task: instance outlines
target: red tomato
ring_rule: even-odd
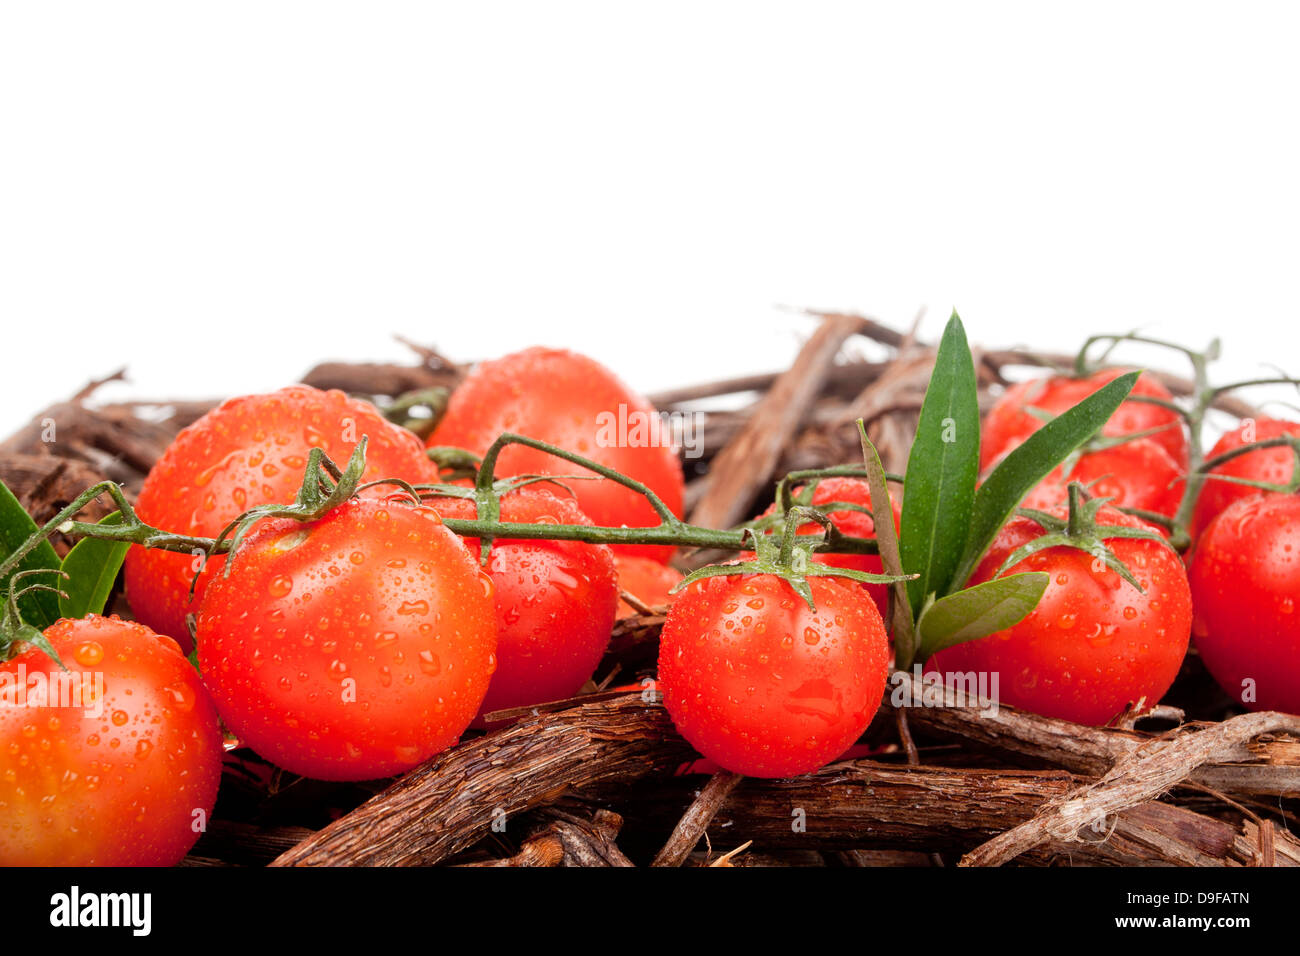
[[[1068,502],[1068,484],[1077,481],[1089,486],[1093,495],[1112,499],[1110,505],[1134,508],[1172,517],[1177,513],[1185,487],[1185,473],[1162,446],[1148,439],[1138,439],[1110,448],[1082,454],[1067,475],[1060,466],[1025,497],[1021,507],[1044,510]]]
[[[813,491],[811,506],[821,508],[837,501],[872,508],[869,484],[864,479],[834,477],[821,480]],[[877,555],[818,554],[813,557],[814,562],[829,566],[878,574],[883,573],[883,562]],[[872,539],[876,535],[873,517],[861,512],[845,510],[830,512],[829,517],[838,530],[847,535]],[[889,584],[859,584],[871,596],[883,618],[888,612]],[[815,522],[809,522],[798,529],[799,534],[811,534],[821,531],[823,527]],[[898,501],[890,497],[896,531],[900,524],[900,509]],[[760,517],[767,517],[774,512],[776,506],[774,502]],[[794,489],[795,494],[804,489]]]
[[[487,569],[495,585],[495,604],[498,627],[497,668],[480,711],[484,713],[567,698],[577,693],[595,670],[609,641],[618,602],[617,578],[612,554],[606,546],[575,541],[497,539],[491,548]],[[500,519],[508,522],[589,525],[593,523],[572,500],[533,484],[502,497]],[[438,498],[431,503],[444,518],[474,518],[475,504],[466,499]],[[466,543],[472,555],[480,555],[480,539],[468,538]]]
[[[981,470],[986,469],[1043,425],[1045,421],[1027,409],[1036,409],[1053,416],[1061,414],[1124,373],[1125,369],[1111,369],[1097,372],[1084,378],[1075,378],[1059,375],[1022,382],[1007,389],[986,416],[981,433]],[[1101,430],[1104,436],[1121,436],[1158,428],[1164,429],[1150,439],[1163,446],[1177,465],[1185,469],[1189,459],[1188,443],[1181,417],[1171,410],[1145,402],[1126,400]],[[1172,394],[1149,374],[1142,373],[1130,394],[1171,401]]]
[[[615,559],[619,589],[630,593],[650,607],[669,606],[677,596],[669,593],[682,579],[683,575],[672,568],[654,560],[631,555],[618,555]],[[636,615],[638,611],[620,599],[618,606],[618,618]]]
[[[197,633],[201,672],[222,717],[233,732],[263,757],[295,773],[326,780],[362,780],[404,772],[455,743],[482,704],[495,663],[496,627],[491,580],[435,511],[396,496],[387,500],[353,499],[310,524],[287,519],[268,520],[250,534],[232,560],[230,574],[214,574],[199,613]]]
[[[364,481],[397,476],[413,483],[437,482],[438,473],[414,435],[384,419],[373,406],[337,391],[323,392],[307,386],[294,386],[269,394],[230,399],[181,432],[150,471],[135,505],[140,519],[156,527],[186,535],[214,537],[232,520],[250,508],[267,503],[291,503],[297,493],[310,449],[320,446],[341,468],[363,435],[369,438]],[[193,602],[187,600],[196,562],[194,556],[132,546],[125,561],[125,589],[135,616],[151,628],[175,638],[184,648],[192,646],[184,616],[197,610],[209,581],[225,560],[215,557],[200,577]]]
[[[1237,500],[1209,523],[1195,544],[1188,569],[1195,610],[1193,641],[1208,670],[1231,697],[1253,710],[1277,710],[1300,715],[1300,495],[1263,494]]]
[[[1294,463],[1294,453],[1287,445],[1254,450],[1212,469],[1213,474],[1283,485],[1291,481]],[[1194,512],[1192,533],[1194,537],[1216,516],[1237,500],[1267,493],[1262,489],[1221,480],[1207,479],[1202,486]],[[1207,460],[1252,443],[1289,435],[1300,435],[1300,423],[1261,417],[1252,426],[1247,422],[1220,438],[1208,455]]]
[[[654,408],[594,360],[569,351],[533,348],[492,361],[481,363],[452,394],[446,412],[428,443],[432,446],[457,446],[481,455],[500,434],[509,430],[583,455],[639,481],[655,491],[676,516],[683,515],[684,483],[681,465],[664,429],[659,434],[659,417]],[[572,482],[579,506],[597,525],[640,527],[658,525],[658,517],[643,497],[607,478]],[[497,477],[524,474],[576,474],[585,469],[548,454],[518,445],[505,449],[498,461]],[[674,549],[654,546],[614,546],[615,553],[638,554],[667,562]]]
[[[0,865],[87,866],[173,865],[182,859],[205,828],[214,807],[222,768],[223,739],[216,713],[194,670],[174,642],[137,623],[95,616],[60,620],[44,632],[68,671],[33,646],[0,666],[0,743],[4,753],[0,787]]]
[[[658,675],[666,706],[678,731],[704,756],[734,772],[757,777],[786,777],[814,771],[845,752],[863,734],[881,701],[889,665],[889,645],[882,620],[872,600],[852,581],[822,577],[808,578],[817,608],[811,611],[788,583],[775,575],[748,575],[701,578],[679,594],[662,629]]]
[[[1174,682],[1188,646],[1192,609],[1186,576],[1179,558],[1159,542],[1115,537],[1105,542],[1146,590],[1142,594],[1091,555],[1072,547],[1055,547],[1034,554],[1010,568],[1006,573],[1040,571],[1049,574],[1049,584],[1038,605],[1024,620],[1007,630],[944,650],[931,659],[928,669],[942,673],[969,672],[997,674],[997,700],[1037,714],[1101,726],[1141,698],[1154,706]],[[987,581],[1015,550],[1043,534],[1042,528],[1027,518],[1015,518],[1003,528],[971,579],[972,585]],[[1149,524],[1107,507],[1098,512],[1098,523],[1150,529]],[[1057,508],[1052,512],[1063,518],[1067,509]]]

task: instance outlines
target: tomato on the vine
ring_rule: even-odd
[[[1110,499],[1111,506],[1137,509],[1171,518],[1177,513],[1185,488],[1185,474],[1162,445],[1148,439],[1136,439],[1123,444],[1083,453],[1068,471],[1060,465],[1025,497],[1022,507],[1045,511],[1068,500],[1068,486],[1072,481],[1086,484],[1093,496]]]
[[[1284,445],[1257,449],[1243,454],[1211,469],[1210,474],[1286,486],[1292,479],[1296,453],[1289,447]],[[1271,492],[1253,486],[1210,478],[1201,486],[1194,512],[1192,532],[1194,536],[1207,526],[1212,519],[1235,501]],[[1300,423],[1261,417],[1253,422],[1245,422],[1236,429],[1223,435],[1208,454],[1206,461],[1247,445],[1288,435],[1300,436]]]
[[[226,401],[180,433],[149,472],[135,506],[141,520],[174,533],[214,538],[229,522],[247,510],[266,503],[292,503],[301,484],[310,449],[318,447],[342,467],[362,437],[368,436],[367,461],[362,481],[394,477],[413,483],[437,482],[438,472],[413,434],[384,419],[373,405],[336,391],[325,392],[306,386],[292,386],[269,394],[238,397]],[[184,618],[198,609],[209,582],[225,561],[218,555],[201,572],[192,601],[188,597],[198,557],[132,545],[125,562],[124,581],[130,606],[139,621],[189,647],[190,639]]]
[[[822,508],[837,502],[872,509],[869,483],[862,479],[850,477],[828,477],[820,480],[814,489],[810,502],[813,508]],[[875,538],[874,516],[857,510],[831,510],[827,516],[841,533],[854,537]],[[812,561],[828,566],[879,574],[883,573],[883,563],[878,555],[832,554],[813,554]],[[871,596],[883,618],[888,612],[889,584],[861,583],[861,587]],[[815,522],[809,522],[798,529],[798,534],[810,534],[822,532],[822,526]],[[901,514],[899,502],[890,496],[895,528],[899,529]],[[758,517],[765,518],[774,513],[776,506],[774,502]],[[792,493],[796,497],[805,489],[801,486],[794,489]]]
[[[173,865],[181,860],[203,832],[215,804],[222,766],[223,738],[215,710],[195,672],[174,641],[137,623],[93,615],[80,619],[61,619],[43,632],[66,669],[31,644],[0,667],[0,865]]]
[[[573,352],[537,347],[479,364],[450,397],[446,411],[429,441],[430,446],[456,446],[481,455],[502,432],[513,432],[575,452],[645,484],[679,517],[683,512],[684,478],[671,438],[653,406],[592,359]],[[642,527],[658,525],[659,519],[644,497],[613,481],[603,478],[573,483],[579,506],[597,525]],[[579,466],[538,450],[518,445],[505,448],[498,461],[497,476],[532,474],[560,475],[584,472]],[[672,554],[672,547],[641,545],[614,545],[615,553],[638,554],[666,562]]]
[[[1206,526],[1196,542],[1188,565],[1194,605],[1193,642],[1209,672],[1233,699],[1254,710],[1277,710],[1300,715],[1300,495],[1257,494],[1236,500]]]
[[[820,576],[807,578],[817,610],[811,610],[786,579],[770,574],[707,577],[689,584],[671,607],[661,633],[658,676],[667,709],[678,731],[704,756],[734,772],[756,777],[786,777],[816,770],[845,752],[863,734],[881,702],[889,665],[889,644],[877,606],[855,581]]]
[[[492,584],[460,539],[446,528],[437,512],[399,495],[382,500],[353,499],[307,524],[287,517],[263,520],[210,583],[197,620],[198,654],[204,681],[229,729],[262,756],[289,771],[321,779],[358,781],[403,772],[455,743],[480,708],[495,666],[496,626]]]
[[[537,539],[495,539],[492,544],[486,569],[494,584],[496,614],[498,627],[497,667],[481,709],[483,713],[571,697],[590,679],[608,644],[618,604],[618,585],[613,556],[607,546],[576,541]],[[500,498],[500,521],[591,526],[592,522],[571,499],[536,483],[513,491]],[[477,511],[471,499],[435,498],[429,503],[445,518],[473,519]],[[481,541],[475,537],[464,540],[472,555],[480,555]]]
[[[981,432],[981,471],[986,469],[1043,425],[1046,418],[1063,413],[1124,373],[1125,369],[1108,369],[1080,378],[1058,375],[1021,382],[1007,389],[986,416]],[[1166,450],[1178,466],[1185,469],[1188,465],[1189,447],[1181,416],[1171,409],[1149,401],[1134,400],[1143,397],[1165,402],[1172,401],[1172,393],[1150,374],[1142,373],[1130,394],[1100,431],[1103,436],[1114,437],[1160,429],[1149,437]]]
[[[1065,545],[1048,548],[1020,560],[1004,573],[1045,572],[1049,577],[1046,590],[1034,610],[1012,628],[945,649],[931,658],[928,668],[941,673],[974,672],[998,676],[997,700],[1033,713],[1098,726],[1121,714],[1127,705],[1144,699],[1147,706],[1156,704],[1173,683],[1188,647],[1192,616],[1191,595],[1181,561],[1167,546],[1149,539],[1112,537],[1103,540],[1145,590],[1140,591],[1091,553]],[[1002,529],[971,578],[972,585],[990,580],[1004,562],[1020,548],[1045,534],[1043,527],[1028,518],[1018,516]],[[1156,531],[1150,524],[1105,506],[1097,513],[1097,523]],[[1067,510],[1058,506],[1050,512],[1064,518]]]

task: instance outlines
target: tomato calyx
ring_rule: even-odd
[[[1141,528],[1098,523],[1098,512],[1112,500],[1106,497],[1092,497],[1085,486],[1078,482],[1071,482],[1069,486],[1068,512],[1066,519],[1037,509],[1017,508],[1018,514],[1031,520],[1043,528],[1045,533],[1012,552],[993,575],[999,576],[1032,555],[1054,547],[1069,547],[1089,554],[1117,573],[1140,593],[1146,591],[1128,567],[1106,543],[1106,539],[1125,538],[1151,540],[1177,553],[1176,549],[1158,532]]]
[[[316,521],[330,511],[349,500],[360,490],[380,484],[395,484],[419,502],[419,496],[410,484],[400,479],[383,479],[362,485],[360,481],[366,466],[367,436],[362,436],[353,451],[346,466],[341,470],[319,446],[311,449],[305,469],[303,481],[292,504],[268,504],[249,509],[229,523],[214,540],[205,557],[205,561],[224,547],[232,558],[254,525],[266,518],[290,518],[305,523]],[[227,560],[222,571],[223,577],[229,577],[233,561]],[[191,581],[191,600],[199,577],[196,573]]]
[[[24,644],[34,646],[50,658],[64,671],[68,670],[48,639],[40,629],[24,621],[17,602],[26,594],[36,591],[52,592],[66,599],[67,595],[58,586],[37,582],[20,586],[19,582],[28,577],[45,574],[54,574],[66,579],[68,574],[60,569],[33,568],[17,572],[11,576],[0,619],[0,664],[11,659]]]
[[[753,574],[771,575],[783,579],[803,599],[810,610],[816,609],[808,577],[845,577],[862,583],[889,584],[908,580],[916,575],[878,574],[817,563],[811,559],[819,545],[833,546],[841,533],[824,511],[804,505],[796,505],[785,511],[783,530],[779,538],[755,526],[743,528],[743,534],[751,543],[755,557],[747,561],[703,567],[686,576],[670,590],[669,594],[677,594],[696,581],[707,577]],[[811,521],[821,525],[824,530],[819,534],[799,534],[798,529]]]

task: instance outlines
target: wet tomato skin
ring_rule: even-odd
[[[368,437],[365,481],[396,477],[415,483],[438,481],[438,474],[415,435],[385,420],[373,405],[336,391],[322,391],[306,386],[292,386],[269,394],[242,396],[226,401],[180,433],[149,472],[135,506],[142,521],[177,533],[214,538],[233,518],[260,504],[293,502],[311,449],[319,446],[342,468],[362,436]],[[197,611],[206,586],[225,559],[214,557],[200,576],[193,601],[188,600],[195,559],[190,555],[133,546],[127,554],[124,572],[127,595],[136,618],[158,632],[171,636],[185,648],[191,647],[184,616]]]
[[[1213,469],[1212,474],[1282,485],[1292,480],[1295,453],[1286,445],[1255,450],[1239,456]],[[1258,488],[1209,478],[1203,484],[1198,496],[1192,523],[1192,532],[1194,536],[1235,501],[1263,494],[1274,494]],[[1300,435],[1300,423],[1268,418],[1255,420],[1253,429],[1244,424],[1222,436],[1207,456],[1207,460],[1252,443],[1289,435]],[[1253,431],[1253,439],[1247,441]]]
[[[1162,445],[1148,439],[1139,439],[1106,449],[1084,453],[1067,473],[1061,465],[1029,493],[1020,506],[1044,511],[1068,501],[1068,485],[1076,480],[1087,485],[1094,496],[1109,498],[1111,505],[1139,509],[1173,518],[1179,507],[1185,488],[1185,474]]]
[[[872,508],[869,484],[865,480],[849,477],[829,477],[821,480],[814,490],[811,500],[812,507],[823,507],[836,501]],[[866,538],[875,538],[875,527],[873,515],[851,510],[836,510],[828,514],[835,527],[845,535]],[[878,574],[883,573],[883,564],[879,555],[815,554],[812,561],[829,566]],[[888,585],[859,583],[861,587],[871,596],[883,618],[888,612]],[[822,531],[822,526],[815,522],[809,522],[798,529],[798,534],[812,534]],[[891,497],[895,528],[899,529],[901,512],[899,502]],[[775,503],[759,516],[766,517],[773,513],[776,507]],[[793,490],[796,495],[803,490],[802,486]]]
[[[1047,589],[1034,611],[1012,628],[946,649],[932,657],[926,669],[940,673],[969,672],[997,675],[999,701],[1040,715],[1100,726],[1122,712],[1129,703],[1144,698],[1148,706],[1156,704],[1174,682],[1188,646],[1192,614],[1190,589],[1180,559],[1158,542],[1113,537],[1105,542],[1143,585],[1146,593],[1140,593],[1113,571],[1097,563],[1091,554],[1069,547],[1050,548],[1022,560],[1005,573],[1039,571],[1049,574]],[[1015,550],[1042,534],[1042,528],[1027,518],[1014,518],[1001,532],[971,578],[972,585],[987,581]],[[1154,529],[1150,524],[1105,507],[1099,513],[1099,523]],[[1065,508],[1048,509],[1064,518]]]
[[[817,608],[812,612],[786,581],[772,575],[748,575],[702,578],[680,593],[669,613],[661,635],[658,677],[666,706],[678,732],[704,756],[729,770],[749,776],[776,778],[793,776],[818,769],[845,752],[865,730],[880,704],[888,671],[889,647],[883,623],[873,602],[855,582],[823,577],[808,578]]]
[[[661,434],[657,442],[647,427],[659,419],[656,410],[603,366],[588,357],[570,351],[537,347],[479,364],[451,396],[445,413],[429,442],[430,446],[457,446],[481,455],[501,433],[509,431],[547,442],[613,468],[651,488],[676,515],[683,515],[684,478],[676,452]],[[580,507],[596,525],[640,527],[658,525],[658,516],[642,496],[612,481],[602,478],[572,483]],[[549,454],[519,445],[503,450],[495,473],[500,477],[522,474],[564,475],[584,472],[580,467]],[[642,555],[667,563],[673,552],[672,547],[645,545],[615,545],[614,553]]]
[[[491,581],[435,511],[399,497],[386,500],[354,499],[307,525],[291,519],[268,520],[250,535],[233,557],[230,572],[214,575],[198,616],[198,650],[203,679],[231,731],[264,758],[294,773],[326,780],[365,780],[403,772],[455,743],[481,705],[495,664],[496,626]]]
[[[669,606],[677,597],[669,592],[682,580],[683,575],[671,567],[654,560],[634,555],[617,555],[615,560],[620,590],[629,592],[649,607]],[[618,618],[632,616],[638,613],[632,606],[620,599],[618,607]]]
[[[0,865],[163,866],[177,864],[194,844],[212,815],[221,774],[223,739],[215,710],[194,670],[173,641],[137,623],[92,615],[84,619],[61,619],[44,632],[70,673],[102,677],[102,696],[95,700],[65,698],[66,706],[24,706],[13,696],[23,674],[32,693],[32,675],[62,675],[61,668],[41,651],[31,647],[0,666],[5,700],[0,705]]]
[[[1060,415],[1128,370],[1109,368],[1081,378],[1059,375],[1034,379],[1011,386],[998,400],[985,418],[981,433],[981,470],[986,470],[1044,424],[1044,420],[1029,409],[1037,409],[1052,415]],[[1188,466],[1189,447],[1181,418],[1172,410],[1147,402],[1135,401],[1130,398],[1121,404],[1102,429],[1101,434],[1108,436],[1126,435],[1158,428],[1162,430],[1149,438],[1164,447],[1178,466],[1184,469]],[[1172,394],[1151,375],[1143,373],[1137,380],[1130,395],[1172,401]]]
[[[483,713],[567,698],[577,693],[594,672],[608,644],[618,603],[617,575],[612,554],[607,546],[576,541],[500,539],[493,542],[486,570],[493,581],[498,632],[497,666],[481,709]],[[507,522],[588,525],[593,523],[569,496],[551,492],[539,483],[502,496],[500,519]],[[467,499],[439,498],[430,503],[445,518],[474,518],[475,506]],[[464,539],[471,554],[480,555],[480,539]]]
[[[1300,715],[1300,496],[1268,494],[1238,499],[1208,524],[1194,546],[1189,565],[1189,576],[1195,607],[1193,642],[1208,670],[1232,698],[1251,710],[1276,710]]]

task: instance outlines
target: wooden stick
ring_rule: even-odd
[[[989,841],[962,857],[961,866],[1000,865],[1041,844],[1074,842],[1084,827],[1156,797],[1190,777],[1196,768],[1236,749],[1263,733],[1282,731],[1300,734],[1300,718],[1268,712],[1240,716],[1202,729],[1176,731],[1169,739],[1154,741],[1123,756],[1103,778],[1050,802],[1031,819]]]
[[[708,826],[726,799],[744,777],[728,771],[721,771],[713,775],[679,821],[665,845],[655,857],[652,866],[661,867],[679,867],[695,848]]]
[[[516,813],[553,802],[568,789],[614,780],[629,781],[677,766],[694,755],[690,747],[675,734],[664,708],[644,703],[637,694],[578,706],[559,713],[528,717],[504,729],[450,750],[404,776],[389,788],[277,858],[272,865],[430,865],[469,846]]]

